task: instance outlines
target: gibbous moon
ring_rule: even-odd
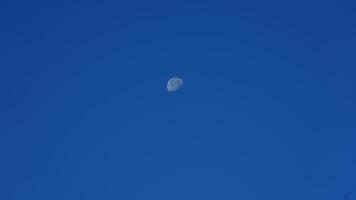
[[[167,88],[168,92],[174,92],[178,90],[182,87],[184,83],[182,79],[177,77],[172,77],[174,78],[169,79],[167,83]]]

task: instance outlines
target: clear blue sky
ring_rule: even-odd
[[[237,200],[341,200],[347,191],[353,191],[356,198],[356,4],[354,0],[328,1],[303,0],[299,1],[197,1],[193,0],[165,1],[131,1],[127,0],[105,1],[39,1],[9,0],[0,3],[0,199],[5,200],[183,200]],[[173,76],[181,76],[186,84],[176,93],[168,93],[165,88],[166,81]]]

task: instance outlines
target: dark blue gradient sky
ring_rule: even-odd
[[[356,198],[356,2],[351,0],[249,1],[122,1],[14,1],[0,1],[0,199],[5,200],[115,200],[198,200],[262,200],[341,200],[347,191],[353,191]],[[165,83],[172,75],[184,78],[185,86],[175,93],[167,93]]]

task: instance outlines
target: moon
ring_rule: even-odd
[[[182,87],[184,83],[182,79],[178,77],[172,77],[174,78],[170,78],[167,83],[167,91],[170,92],[174,92],[178,90]]]

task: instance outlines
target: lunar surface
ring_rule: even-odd
[[[167,83],[167,88],[168,92],[174,92],[180,89],[183,85],[184,84],[182,79],[177,77],[172,77],[174,78],[169,79]]]

